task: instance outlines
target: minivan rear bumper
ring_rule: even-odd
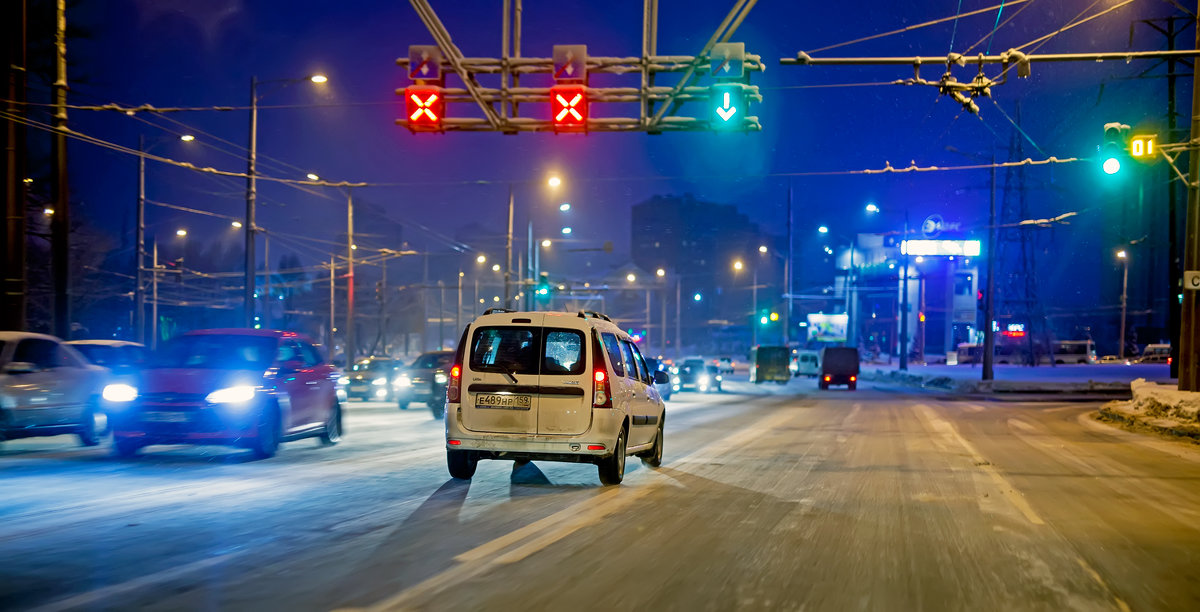
[[[593,408],[591,425],[587,431],[577,435],[560,435],[521,433],[499,433],[472,431],[462,425],[460,404],[448,404],[447,409],[446,430],[447,450],[459,450],[478,451],[481,458],[508,459],[537,459],[573,462],[590,462],[597,458],[610,456],[624,420],[624,414],[618,410],[605,408]],[[588,449],[598,445],[604,449]]]

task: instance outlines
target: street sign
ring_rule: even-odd
[[[587,45],[553,45],[553,78],[559,82],[585,82],[587,75]]]
[[[587,126],[588,106],[586,86],[581,85],[557,85],[550,88],[551,116],[553,126],[555,131],[580,131],[585,130]]]
[[[1152,161],[1155,155],[1155,145],[1156,135],[1151,135],[1141,134],[1132,136],[1130,140],[1130,155],[1135,158],[1143,158],[1143,161]]]
[[[741,79],[744,75],[744,67],[745,47],[744,43],[718,43],[713,46],[710,56],[711,64],[711,77],[718,79]]]
[[[441,80],[441,65],[442,55],[439,47],[435,45],[410,45],[409,50],[409,78],[414,81],[420,82]]]
[[[1185,290],[1200,290],[1200,271],[1184,271],[1184,281],[1183,285]]]

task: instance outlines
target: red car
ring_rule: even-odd
[[[228,445],[249,448],[259,459],[274,456],[280,442],[316,436],[326,445],[336,444],[342,435],[341,410],[336,394],[337,370],[324,360],[308,338],[291,332],[243,329],[216,329],[191,332],[173,339],[161,348],[135,384],[109,384],[102,395],[113,425],[115,453],[124,457],[135,456],[142,447],[155,444],[195,444]]]

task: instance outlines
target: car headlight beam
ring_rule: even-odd
[[[137,398],[138,394],[136,387],[122,383],[107,384],[102,391],[102,398],[108,402],[121,403],[131,402]]]
[[[248,385],[240,385],[219,389],[210,393],[206,397],[206,401],[213,404],[237,404],[246,403],[254,399],[256,392],[255,387]]]
[[[387,377],[379,377],[375,379],[370,383],[374,386],[382,386],[387,384]]]

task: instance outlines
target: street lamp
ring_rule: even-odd
[[[757,288],[758,284],[757,279],[757,264],[751,265],[752,271],[752,296],[751,327],[752,336],[751,347],[758,345],[757,338],[758,325],[754,325],[754,317],[758,316],[757,305]],[[740,272],[744,266],[743,262],[739,259],[734,261],[733,266],[735,272]],[[760,252],[766,253],[765,246],[760,247]]]
[[[256,175],[258,106],[259,99],[258,86],[262,84],[279,83],[286,85],[305,80],[318,84],[326,83],[328,79],[324,75],[315,74],[299,79],[278,79],[266,81],[259,81],[256,76],[252,77],[250,91],[250,117],[247,178],[246,209],[244,224],[245,236],[244,313],[244,326],[251,329],[254,325],[256,277],[255,239],[258,228],[256,224]]]
[[[1125,338],[1127,307],[1127,294],[1129,263],[1129,258],[1126,251],[1123,249],[1116,252],[1116,257],[1121,260],[1123,267],[1123,279],[1121,299],[1121,320],[1120,335],[1119,358],[1123,360],[1125,356]]]
[[[855,328],[850,319],[852,315],[851,311],[852,301],[851,293],[854,271],[854,262],[857,234],[852,234],[852,238],[838,234],[838,238],[847,241],[849,252],[849,260],[844,287],[845,299],[844,309],[847,316],[847,343],[852,345],[856,342]],[[868,212],[878,212],[878,207],[871,202],[866,208]],[[826,235],[830,234],[827,226],[819,226],[817,232]],[[834,250],[825,245],[824,251],[830,255],[834,254]]]

